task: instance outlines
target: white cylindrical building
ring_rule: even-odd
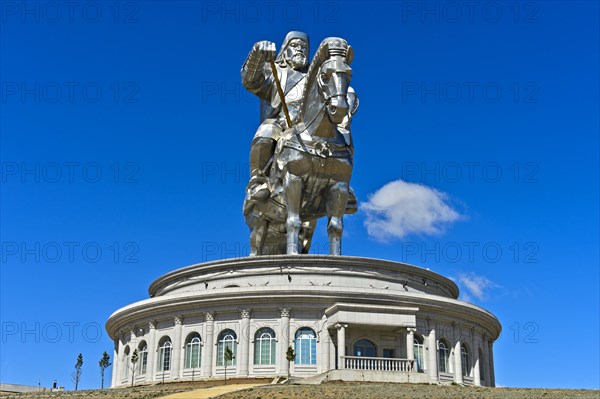
[[[286,376],[289,371],[293,377],[325,376],[330,380],[359,380],[426,383],[459,383],[469,385],[494,386],[493,343],[500,335],[501,325],[494,315],[480,307],[458,300],[458,287],[449,279],[425,269],[393,261],[343,256],[281,255],[224,260],[193,265],[173,271],[157,279],[149,286],[150,298],[119,309],[108,320],[106,328],[115,345],[112,387],[131,384],[131,355],[137,348],[139,355],[134,381],[140,384],[155,381],[172,381],[222,377],[227,366],[227,375],[242,377],[263,377]],[[287,362],[285,353],[290,345],[297,355],[293,362]],[[224,356],[227,346],[234,353],[234,359],[228,363]]]

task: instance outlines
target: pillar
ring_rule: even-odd
[[[126,336],[127,338],[126,334],[123,330],[119,332],[121,346],[120,357],[119,374],[118,379],[121,384],[124,380],[126,385],[129,375],[128,370],[129,372],[129,365],[127,361],[127,356],[125,352],[125,349],[127,345]],[[131,356],[132,352],[131,346],[130,351],[129,356]]]
[[[495,387],[495,372],[494,368],[493,351],[493,343],[490,339],[489,344],[489,367],[490,381],[490,385],[491,387]]]
[[[492,386],[491,381],[489,362],[490,357],[489,354],[489,346],[487,338],[487,337],[486,333],[482,334],[482,349],[484,358],[482,361],[484,362],[485,384],[487,386]]]
[[[345,369],[345,362],[344,360],[346,343],[345,342],[345,329],[349,326],[346,324],[336,324],[337,331],[338,353],[338,369]]]
[[[480,363],[481,360],[479,356],[479,344],[477,335],[474,331],[472,334],[472,342],[473,360],[474,358],[473,365],[473,382],[475,386],[481,386]]]
[[[135,326],[134,328],[130,329],[128,335],[129,333],[129,336],[130,356],[132,356],[134,351],[137,349],[137,338],[135,330]],[[137,378],[138,376],[139,359],[138,357],[138,362],[134,365],[130,362],[128,365],[129,369],[130,367],[129,374],[129,379],[131,379],[131,377]]]
[[[461,343],[460,339],[456,341],[454,348],[454,382],[458,384],[463,384],[462,367],[461,344]]]
[[[176,316],[174,319],[174,325],[172,361],[171,380],[179,380],[180,376],[181,364],[182,360],[181,357],[183,349],[182,340],[182,330],[183,316]]]
[[[239,375],[244,376],[248,376],[249,372],[249,349],[250,339],[249,335],[250,331],[250,309],[242,309],[240,312],[241,317],[240,330],[240,346],[239,371]]]
[[[417,367],[414,354],[414,332],[417,330],[414,328],[407,328],[406,349],[407,347],[407,359],[409,360],[413,360],[413,369],[410,371],[417,371]]]
[[[438,368],[439,368],[437,359],[438,353],[436,334],[435,328],[432,328],[428,336],[428,366],[429,382],[432,383],[438,382]]]
[[[278,343],[279,341],[279,358],[277,363],[278,365],[278,375],[287,376],[288,373],[289,363],[286,357],[286,353],[291,341],[290,336],[290,308],[280,308],[280,319],[279,321],[280,327]]]
[[[214,341],[214,312],[205,312],[205,326],[206,330],[204,341],[203,356],[202,360],[203,376],[208,377],[212,376],[214,356],[213,357]]]
[[[149,321],[148,347],[148,361],[147,366],[146,377],[147,381],[153,381],[155,377],[155,374],[158,368],[157,359],[157,351],[158,351],[156,339],[156,321]]]
[[[120,341],[118,338],[114,340],[114,348],[112,361],[111,380],[111,387],[116,387],[118,382],[119,362],[120,350],[119,345]]]
[[[123,371],[123,365],[122,361],[124,354],[124,343],[122,339],[122,335],[119,331],[117,340],[118,342],[118,353],[116,358],[115,359],[115,363],[117,363],[117,370],[115,374],[115,385],[118,386],[121,384]]]
[[[322,328],[320,333],[321,335],[320,340],[321,350],[322,356],[321,354],[320,369],[321,373],[329,371],[331,368],[331,363],[330,358],[331,360],[330,350],[331,340],[328,329],[327,321],[325,320]]]

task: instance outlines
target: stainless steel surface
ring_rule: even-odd
[[[309,67],[308,64],[308,36],[300,32],[289,32],[275,61],[275,44],[267,41],[256,42],[242,67],[242,84],[261,99],[261,123],[253,140],[250,153],[251,177],[246,190],[243,213],[250,228],[251,255],[286,254],[308,253],[317,219],[327,215],[328,221],[327,228],[331,255],[341,255],[341,242],[344,214],[357,212],[356,199],[349,185],[353,166],[352,119],[358,107],[358,97],[349,85],[352,75],[353,50],[344,39],[332,37],[322,41]],[[292,127],[287,128],[283,104],[287,104]]]

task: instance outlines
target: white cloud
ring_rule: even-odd
[[[370,236],[382,241],[388,241],[392,239],[400,239],[410,234],[441,235],[449,225],[459,220],[463,217],[448,204],[448,195],[444,193],[424,185],[406,182],[402,180],[396,180],[385,185],[370,196],[366,203],[361,204],[361,208],[366,214],[365,225]]]
[[[463,291],[462,296],[464,301],[470,301],[472,296],[479,300],[484,300],[492,289],[498,288],[502,287],[483,276],[480,276],[471,272],[469,273],[463,273],[458,276],[458,284],[467,291]]]

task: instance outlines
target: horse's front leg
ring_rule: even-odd
[[[299,250],[298,246],[299,242],[299,236],[301,225],[300,213],[301,209],[303,183],[302,178],[288,173],[286,173],[284,180],[284,189],[287,211],[286,229],[287,243],[286,254],[298,254]]]
[[[345,211],[349,193],[349,183],[345,182],[337,182],[330,189],[327,197],[326,208],[329,220],[327,229],[329,238],[330,250],[330,255],[341,255],[341,240],[343,229],[343,215]]]

